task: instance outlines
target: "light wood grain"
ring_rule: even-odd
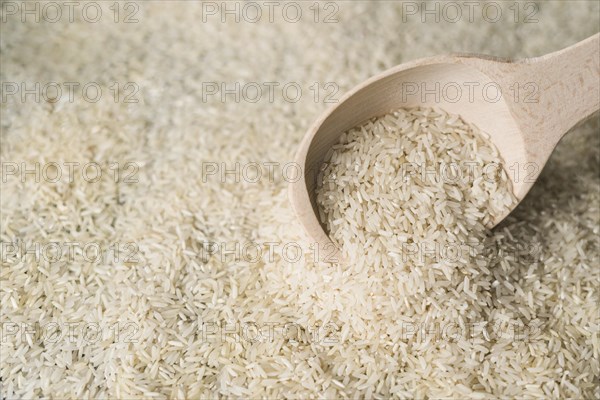
[[[290,200],[297,216],[309,236],[322,248],[331,247],[331,242],[323,225],[319,222],[315,191],[317,174],[327,152],[337,141],[343,132],[369,119],[403,107],[439,107],[451,113],[460,115],[464,120],[475,125],[488,134],[500,152],[515,195],[520,202],[529,191],[558,142],[572,127],[599,110],[600,98],[600,33],[563,50],[540,57],[514,61],[485,56],[460,54],[422,59],[400,65],[371,78],[353,89],[315,121],[301,142],[295,161],[303,168],[305,179],[290,184]],[[492,222],[495,226],[510,212]],[[461,96],[457,96],[458,88],[462,88]]]

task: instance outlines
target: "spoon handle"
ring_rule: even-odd
[[[562,50],[539,57],[521,60],[511,64],[513,69],[503,77],[503,86],[509,90],[507,101],[513,102],[512,110],[520,124],[530,148],[537,148],[536,154],[544,158],[548,156],[563,136],[573,127],[599,110],[600,106],[600,33]]]

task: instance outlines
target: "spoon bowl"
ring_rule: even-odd
[[[290,184],[290,200],[297,216],[307,234],[323,249],[333,245],[324,226],[319,220],[318,206],[316,200],[317,177],[329,149],[338,142],[342,133],[370,119],[404,107],[437,107],[456,115],[485,132],[498,149],[518,203],[522,200],[535,182],[546,162],[560,139],[574,126],[598,111],[600,100],[600,33],[563,50],[540,57],[515,61],[479,55],[454,55],[425,58],[400,65],[371,78],[353,89],[314,122],[300,144],[295,161],[303,170],[305,178]],[[491,229],[513,210],[507,210],[505,214],[495,218],[488,224]]]

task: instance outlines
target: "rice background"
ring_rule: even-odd
[[[511,16],[489,24],[477,12],[475,22],[421,22],[420,15],[403,18],[401,1],[338,1],[337,23],[314,23],[308,3],[303,3],[304,16],[296,23],[286,22],[276,10],[272,24],[264,14],[259,23],[221,21],[220,16],[204,16],[201,2],[151,1],[138,3],[137,24],[114,23],[108,3],[101,2],[104,15],[99,22],[24,23],[10,15],[1,27],[2,82],[97,82],[103,89],[103,97],[94,104],[77,95],[71,104],[64,94],[58,103],[25,101],[13,95],[2,101],[2,162],[48,163],[133,162],[140,167],[134,184],[106,179],[93,184],[79,178],[55,183],[7,177],[1,188],[1,238],[3,242],[43,243],[56,242],[98,243],[104,250],[114,243],[136,243],[139,262],[36,262],[19,257],[3,257],[0,286],[1,320],[3,324],[98,323],[106,334],[115,323],[134,326],[134,342],[108,338],[90,343],[80,341],[83,331],[76,329],[77,341],[28,341],[19,334],[3,336],[0,372],[3,398],[108,398],[291,397],[402,396],[402,373],[390,362],[377,359],[377,347],[361,346],[357,338],[355,362],[335,363],[347,352],[354,334],[368,342],[380,327],[351,312],[350,298],[360,302],[362,293],[348,284],[342,267],[286,262],[277,253],[274,262],[200,260],[202,243],[297,242],[308,248],[287,201],[287,183],[280,175],[254,183],[202,177],[202,163],[289,162],[310,122],[325,108],[323,83],[333,82],[340,87],[336,97],[373,74],[414,58],[450,52],[474,52],[506,57],[535,56],[563,48],[598,32],[600,20],[598,1],[539,1],[538,23],[515,23]],[[540,315],[555,315],[557,302],[566,304],[556,319],[586,337],[579,362],[590,364],[594,377],[572,377],[568,371],[555,371],[547,377],[527,368],[490,396],[510,393],[537,398],[543,381],[556,381],[555,397],[591,398],[600,396],[598,385],[599,329],[598,300],[600,149],[597,119],[577,128],[561,142],[534,189],[504,226],[516,242],[541,241],[544,267],[538,278],[559,288]],[[294,342],[282,337],[267,343],[198,340],[203,322],[294,323],[304,327],[334,323],[339,329],[338,344]],[[203,101],[203,82],[232,83],[297,82],[304,92],[299,102],[286,101],[276,88],[274,101],[221,101],[218,94]],[[414,377],[412,397],[466,397],[478,395],[454,382],[425,383]],[[138,103],[115,102],[109,87],[134,82],[139,88]],[[309,88],[315,81],[321,85],[321,98],[316,103]],[[555,338],[568,348],[570,338]]]

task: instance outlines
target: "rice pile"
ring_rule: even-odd
[[[0,237],[3,244],[95,243],[108,255],[99,261],[87,261],[78,250],[72,263],[67,257],[55,262],[3,253],[0,275],[0,320],[3,334],[0,350],[0,397],[24,399],[141,398],[428,398],[599,398],[599,265],[600,141],[597,119],[576,128],[558,147],[531,193],[508,220],[489,234],[465,215],[451,214],[482,241],[469,246],[469,265],[449,258],[434,266],[407,250],[413,261],[404,263],[371,245],[383,260],[368,266],[315,263],[309,239],[304,238],[289,205],[282,166],[289,162],[309,124],[324,109],[325,83],[334,81],[339,89],[335,97],[377,72],[418,57],[451,52],[473,52],[516,57],[549,53],[598,32],[598,2],[542,2],[535,23],[514,22],[507,4],[501,21],[490,23],[476,15],[474,21],[423,23],[419,14],[405,17],[402,2],[338,2],[337,23],[314,23],[313,2],[302,2],[303,19],[293,24],[276,15],[270,23],[265,5],[260,23],[203,14],[202,2],[138,2],[137,24],[114,23],[114,4],[101,2],[104,17],[97,23],[84,22],[77,7],[73,24],[64,8],[61,22],[22,22],[18,13],[1,24],[1,81],[36,83],[97,82],[104,94],[98,102],[82,101],[79,89],[71,103],[65,91],[57,103],[11,96],[1,102],[1,162],[22,164],[78,162],[72,182],[7,175],[0,190]],[[271,101],[266,92],[258,103],[205,95],[203,82],[227,83],[280,82]],[[232,170],[236,164],[278,162],[273,179],[252,180],[201,174],[207,163],[224,163]],[[206,250],[211,242],[229,250],[257,242],[263,250],[260,258]],[[102,165],[104,176],[96,182],[83,181],[80,167],[91,161]],[[303,96],[295,103],[283,98],[279,89],[292,81],[302,86]],[[113,257],[114,243],[136,245],[135,258]],[[472,206],[481,208],[489,193],[502,193],[503,187],[485,181],[480,188],[487,191]],[[123,103],[125,83],[136,83],[138,103]],[[284,244],[296,244],[304,251],[302,259],[282,255]],[[126,182],[128,161],[139,167],[132,182]],[[113,163],[119,163],[122,178],[115,181]],[[279,243],[270,257],[266,243]],[[119,19],[132,12],[122,4]],[[460,240],[466,233],[442,232]],[[318,15],[321,20],[332,12],[330,6]],[[449,188],[447,204],[457,194]],[[118,82],[120,101],[113,100]]]
[[[460,258],[466,253],[459,247],[482,242],[485,235],[484,225],[490,225],[494,217],[501,217],[516,202],[496,148],[476,127],[465,123],[458,116],[450,115],[439,109],[418,108],[407,110],[403,109],[373,120],[342,134],[340,142],[329,151],[319,178],[318,202],[321,221],[326,224],[331,237],[339,243],[354,265],[364,265],[366,261],[388,267],[393,258],[405,258],[409,255],[420,255],[429,248],[443,259]],[[442,256],[440,250],[448,244],[454,244],[455,253]]]
[[[388,392],[403,397],[439,397],[458,396],[487,398],[489,393],[520,394],[510,385],[511,375],[530,388],[530,396],[559,396],[557,382],[547,379],[563,368],[579,378],[580,387],[568,386],[579,395],[590,395],[599,366],[581,362],[581,353],[592,356],[598,338],[563,326],[556,320],[557,314],[540,312],[540,304],[551,302],[556,290],[534,279],[544,270],[538,258],[539,243],[515,241],[507,228],[491,233],[486,227],[492,217],[499,216],[516,201],[496,149],[477,128],[441,110],[417,108],[395,111],[347,131],[327,155],[320,177],[317,199],[321,218],[331,236],[340,246],[364,292],[369,292],[373,300],[365,305],[354,305],[351,312],[379,322],[374,335],[389,346],[377,350],[395,361],[404,378]],[[571,337],[578,345],[562,349],[554,348],[556,337]],[[416,394],[411,382],[420,382]],[[511,370],[514,360],[518,360],[518,369]],[[495,174],[485,173],[491,165]],[[443,382],[454,388],[445,390]],[[580,347],[587,342],[586,351]]]

